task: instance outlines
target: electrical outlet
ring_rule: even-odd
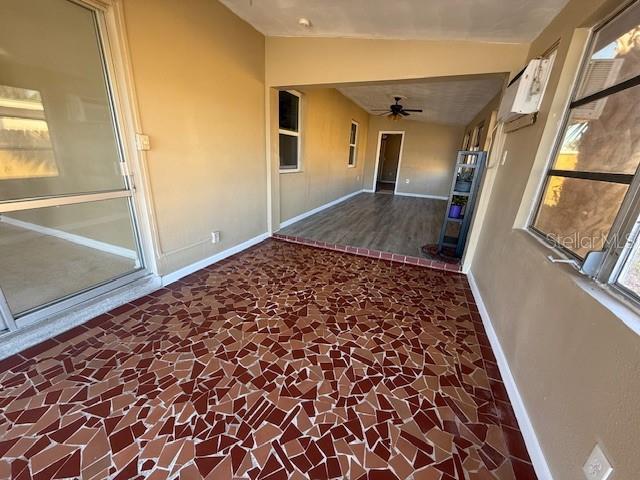
[[[220,242],[220,231],[214,231],[212,232],[211,233],[211,241],[214,245],[215,244]]]
[[[613,471],[613,469],[606,457],[599,444],[597,443],[583,467],[583,471],[587,480],[605,480],[609,479]]]
[[[408,184],[410,183],[410,179],[406,178],[408,179],[405,179],[405,183]]]

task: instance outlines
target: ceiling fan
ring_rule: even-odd
[[[399,103],[404,97],[394,96],[395,104],[390,105],[388,109],[376,109],[372,111],[384,112],[377,115],[381,116],[385,115],[394,120],[398,120],[404,116],[409,116],[411,112],[419,113],[424,111],[421,109],[406,109]]]

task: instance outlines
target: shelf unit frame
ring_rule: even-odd
[[[486,162],[487,152],[478,150],[473,151],[465,150],[461,150],[457,152],[456,162],[445,214],[438,242],[438,247],[437,252],[441,254],[446,247],[455,248],[455,257],[461,258],[464,252],[466,242],[477,200]],[[464,192],[456,191],[456,186],[459,174],[462,169],[473,169],[473,176],[469,192]],[[464,216],[461,218],[450,218],[449,215],[451,207],[454,203],[454,197],[467,197],[467,202],[464,209]],[[454,237],[446,236],[447,228],[450,223],[456,223],[460,224],[458,236]]]

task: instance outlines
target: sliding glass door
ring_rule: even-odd
[[[132,186],[125,166],[98,25],[96,12],[71,0],[2,0],[0,20],[0,313],[4,322],[0,327],[12,329],[20,326],[20,319],[41,312],[54,312],[73,303],[74,299],[89,297],[144,274],[144,265],[136,225]]]

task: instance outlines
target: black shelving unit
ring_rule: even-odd
[[[468,151],[462,150],[457,152],[456,164],[445,215],[438,242],[438,253],[443,254],[447,248],[454,250],[455,257],[462,258],[470,226],[485,165],[487,153],[483,151]],[[451,217],[453,205],[459,205],[465,203],[459,216]],[[450,234],[453,229],[455,234]]]

